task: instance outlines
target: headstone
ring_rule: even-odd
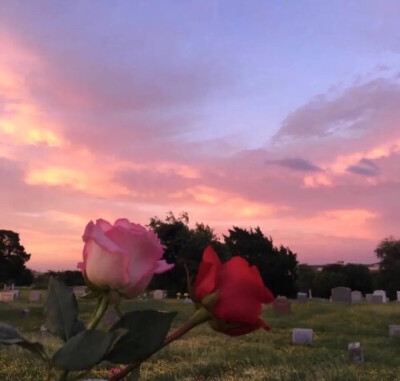
[[[76,297],[81,297],[86,294],[88,289],[87,288],[86,286],[76,286],[74,287],[73,288],[73,292]]]
[[[360,364],[364,362],[364,359],[363,350],[360,343],[359,342],[355,342],[353,343],[349,343],[348,346],[348,353],[350,362],[357,364]]]
[[[400,338],[400,325],[389,325],[389,337],[396,338]]]
[[[292,343],[295,344],[306,344],[311,345],[313,342],[313,330],[311,329],[298,328],[294,328],[292,332]]]
[[[47,327],[45,325],[41,325],[40,329],[41,335],[47,335],[48,331]]]
[[[28,317],[30,312],[28,309],[25,309],[21,311],[21,315],[24,317]]]
[[[13,301],[15,297],[14,293],[10,292],[1,292],[0,295],[0,301],[9,302],[9,301]]]
[[[273,310],[276,312],[285,314],[289,314],[292,312],[291,309],[291,303],[286,299],[288,298],[278,297],[274,300],[273,305]]]
[[[367,302],[371,303],[372,301],[372,295],[374,294],[367,294],[365,295],[366,301]]]
[[[371,301],[374,304],[381,304],[385,303],[383,301],[383,297],[382,295],[378,295],[372,294]]]
[[[331,295],[333,304],[334,303],[346,303],[350,304],[352,301],[350,288],[344,287],[336,287],[331,289]]]
[[[308,292],[309,299],[312,299],[312,291],[310,288]]]
[[[113,326],[120,318],[114,308],[110,307],[106,310],[106,311],[102,319],[102,324],[104,328],[109,328]]]
[[[8,292],[10,292],[14,294],[14,298],[18,298],[20,295],[20,291],[15,289],[12,290]]]
[[[28,298],[29,302],[40,302],[41,300],[42,295],[40,291],[31,291],[29,294]]]
[[[308,300],[307,293],[302,292],[298,292],[297,295],[297,302],[302,303],[307,303]]]
[[[180,299],[181,295],[181,293],[180,292],[176,293],[177,300],[178,299]]]
[[[160,300],[164,298],[164,291],[162,290],[154,290],[153,293],[153,298],[157,300]]]
[[[373,293],[373,295],[381,295],[382,297],[382,302],[385,303],[387,302],[386,291],[382,290],[375,290]]]
[[[358,303],[362,301],[362,293],[359,291],[352,291],[351,294],[351,302],[354,303]]]
[[[400,302],[400,291],[397,291],[397,301]]]

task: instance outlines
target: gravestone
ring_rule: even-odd
[[[381,295],[376,295],[372,294],[371,301],[374,304],[381,304],[385,303],[383,301],[383,296]]]
[[[20,291],[15,289],[10,290],[12,291],[8,291],[14,294],[14,299],[19,297],[20,295]]]
[[[367,302],[371,303],[372,301],[372,295],[374,294],[366,294],[365,299],[366,297],[366,302]]]
[[[106,310],[106,311],[101,321],[102,326],[107,329],[113,326],[120,318],[114,308],[110,307]]]
[[[400,338],[400,325],[389,325],[389,337],[396,338]]]
[[[360,291],[352,291],[351,294],[351,299],[352,303],[358,303],[362,301],[362,295]]]
[[[0,301],[9,302],[9,301],[13,301],[15,297],[15,294],[11,292],[1,292],[0,295]]]
[[[352,301],[351,292],[350,288],[344,287],[336,287],[331,289],[331,294],[332,302],[335,303],[346,303],[351,304]]]
[[[164,291],[162,290],[154,290],[153,293],[153,298],[157,300],[160,300],[164,298]]]
[[[308,302],[308,298],[307,293],[302,292],[298,292],[297,295],[297,302],[302,303],[306,303]]]
[[[349,343],[348,346],[348,353],[350,362],[357,364],[360,364],[364,362],[364,359],[363,350],[360,343],[359,342],[355,342],[353,343]]]
[[[313,331],[312,329],[298,328],[294,328],[292,332],[292,343],[295,344],[305,344],[312,345],[313,341]]]
[[[86,286],[77,286],[73,287],[73,292],[76,297],[80,297],[84,296],[87,292],[87,290],[88,290]]]
[[[278,297],[274,300],[273,305],[273,310],[276,312],[285,314],[289,314],[292,312],[291,309],[291,304],[287,299],[286,297]]]
[[[381,295],[382,297],[382,303],[386,303],[387,302],[386,291],[382,290],[375,290],[373,293],[373,295]]]
[[[397,291],[397,300],[399,303],[400,299],[400,291]]]
[[[29,302],[40,302],[41,300],[42,295],[40,291],[31,291],[29,294],[28,298]]]
[[[182,298],[181,297],[181,293],[180,292],[176,293],[177,300],[178,299]]]

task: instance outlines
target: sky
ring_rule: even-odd
[[[258,227],[278,245],[289,246],[303,263],[318,264],[337,262],[376,263],[374,251],[379,241],[391,235],[399,237],[400,219],[400,50],[399,1],[364,1],[352,0],[318,1],[180,1],[172,0],[134,1],[1,1],[0,13],[0,229],[19,231],[22,244],[31,255],[28,267],[38,270],[75,268],[83,250],[82,235],[88,221],[103,218],[112,222],[121,216],[145,225],[153,215],[164,219],[168,211],[189,213],[190,223],[202,222],[212,226],[220,237],[232,226]]]

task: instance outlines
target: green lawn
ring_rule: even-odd
[[[196,328],[184,338],[170,345],[143,365],[141,369],[142,380],[307,380],[400,380],[400,340],[388,338],[388,324],[400,324],[400,304],[375,305],[363,304],[352,306],[331,304],[326,301],[316,301],[306,304],[293,303],[293,314],[286,316],[278,316],[272,310],[271,305],[265,308],[263,317],[274,329],[270,332],[260,331],[241,337],[233,338],[214,332],[206,325]],[[60,343],[54,338],[41,336],[38,330],[44,319],[41,304],[27,303],[26,290],[17,301],[10,303],[0,302],[0,320],[14,325],[29,338],[44,341],[55,350]],[[45,371],[29,354],[15,347],[0,347],[0,380],[46,380]],[[122,305],[124,310],[152,308],[179,312],[174,324],[175,327],[181,324],[192,312],[194,306],[174,300],[158,301],[140,301],[126,302]],[[295,346],[291,344],[291,330],[296,327],[314,329],[314,346]],[[353,365],[348,362],[347,351],[348,342],[360,341],[364,348],[365,364]],[[89,302],[80,302],[80,310],[83,319],[88,319],[93,305]],[[91,373],[91,377],[106,377],[111,364],[105,364],[97,370]],[[29,308],[32,315],[28,318],[21,317],[21,310],[25,308]]]

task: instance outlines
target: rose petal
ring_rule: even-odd
[[[156,267],[154,271],[155,274],[160,274],[165,272],[168,271],[174,267],[174,264],[170,264],[168,263],[164,260],[159,260],[157,263]]]
[[[226,334],[227,334],[231,336],[237,336],[247,334],[259,329],[262,328],[266,330],[270,330],[270,327],[264,322],[260,319],[255,323],[253,324],[246,323],[248,324],[243,324],[237,327],[228,329],[222,332]]]
[[[195,296],[198,300],[202,300],[206,296],[216,291],[217,285],[217,279],[219,275],[222,268],[221,262],[218,256],[212,247],[213,246],[209,246],[204,250],[202,261],[199,266],[198,272],[194,286],[194,290]]]
[[[241,257],[235,256],[223,265],[217,287],[219,291],[219,297],[213,312],[217,318],[231,322],[239,322],[252,324],[256,324],[262,311],[262,306],[264,295],[263,286],[260,282],[260,274],[253,269],[250,269],[248,262]]]
[[[87,251],[86,268],[86,273],[88,278],[93,284],[104,287],[109,287],[110,289],[117,290],[125,286],[130,282],[125,271],[126,263],[129,259],[125,254],[111,252],[98,245],[96,241],[90,240],[85,245],[85,250]]]

